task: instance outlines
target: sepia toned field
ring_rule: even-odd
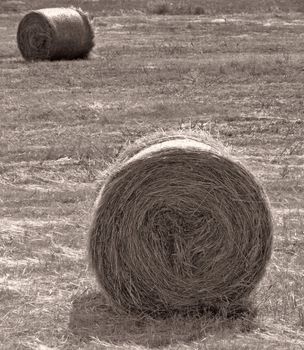
[[[188,7],[179,1],[180,16],[173,3],[165,15],[156,14],[159,2],[150,2],[148,9],[144,1],[58,1],[3,1],[0,5],[0,349],[90,349],[142,349],[157,348],[190,350],[203,349],[304,349],[304,64],[304,12],[302,1],[272,1],[272,7],[261,0],[245,14],[246,1],[230,1],[230,9],[220,1],[205,1],[204,14],[194,15],[185,13]],[[275,223],[273,256],[266,275],[254,296],[257,313],[255,318],[234,320],[208,315],[187,318],[176,316],[162,320],[115,313],[98,289],[94,277],[87,267],[87,236],[93,204],[103,180],[103,172],[126,143],[153,131],[173,129],[203,129],[225,143],[232,153],[246,163],[264,186],[270,199]],[[16,42],[16,31],[23,14],[29,9],[57,5],[67,6],[72,3],[90,12],[93,18],[96,45],[89,60],[42,62],[25,62],[19,53]]]

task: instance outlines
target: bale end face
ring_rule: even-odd
[[[89,247],[90,261],[101,286],[117,306],[131,311],[151,313],[186,312],[209,308],[219,309],[228,305],[237,305],[249,296],[264,274],[267,263],[270,259],[272,243],[272,223],[269,205],[263,190],[251,173],[241,164],[232,160],[218,144],[205,137],[166,136],[160,139],[158,135],[128,148],[111,172],[99,196],[90,232]]]

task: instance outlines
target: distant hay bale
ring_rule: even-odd
[[[94,45],[94,33],[88,15],[84,13],[81,9],[69,8],[48,8],[35,11],[32,11],[25,15],[19,24],[17,34],[17,41],[19,49],[23,57],[27,60],[48,60],[69,59],[86,58]]]
[[[246,300],[262,278],[271,255],[272,241],[272,220],[267,198],[262,188],[251,173],[236,160],[232,159],[223,146],[206,134],[168,132],[143,138],[126,149],[111,169],[97,200],[89,238],[89,249],[90,263],[101,286],[117,307],[134,312],[154,314],[176,312],[191,312],[208,308],[218,309],[233,305],[239,305]]]

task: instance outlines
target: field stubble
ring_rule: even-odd
[[[304,19],[302,14],[260,15],[240,15],[220,17],[160,16],[134,15],[95,17],[96,46],[90,60],[27,63],[22,60],[16,46],[15,31],[21,15],[0,16],[0,209],[1,319],[0,343],[2,349],[98,349],[102,348],[133,349],[164,347],[171,349],[304,349],[303,229],[303,196],[304,149],[303,145]],[[205,316],[191,319],[175,317],[163,321],[115,314],[97,290],[94,279],[87,269],[86,255],[86,240],[92,205],[103,178],[103,171],[119,152],[123,144],[158,128],[167,129],[202,129],[223,140],[257,175],[267,190],[273,210],[275,226],[274,254],[267,273],[255,296],[259,316],[253,320],[230,320]]]

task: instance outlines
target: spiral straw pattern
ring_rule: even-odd
[[[272,221],[268,201],[263,189],[252,174],[239,162],[232,159],[220,143],[203,133],[195,134],[170,132],[147,137],[128,147],[111,169],[97,200],[89,238],[89,253],[91,265],[102,288],[111,299],[114,305],[125,310],[142,313],[168,313],[173,311],[188,312],[210,307],[220,308],[229,305],[236,305],[247,298],[261,280],[271,255],[272,241]]]

